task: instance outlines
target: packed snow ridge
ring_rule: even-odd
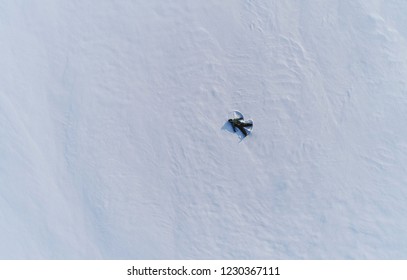
[[[0,2],[0,259],[407,259],[407,39],[407,1],[397,0],[267,1],[112,1],[86,1],[21,0]],[[225,126],[232,110],[238,110],[254,122],[253,132],[242,140]]]

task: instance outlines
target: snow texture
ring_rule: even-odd
[[[1,259],[407,259],[407,45],[407,0],[268,1],[208,0],[203,1],[59,0],[10,0],[0,2],[0,252]],[[241,141],[223,128],[230,111],[239,109],[247,119],[254,119],[256,128],[250,136]]]

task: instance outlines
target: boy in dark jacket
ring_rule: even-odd
[[[246,129],[246,127],[251,127],[254,125],[251,123],[246,123],[244,122],[242,117],[238,118],[232,119],[230,119],[227,121],[231,124],[234,131],[235,133],[237,128],[242,132],[245,137],[249,134],[248,133]]]

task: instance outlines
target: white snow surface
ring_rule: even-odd
[[[407,259],[407,0],[262,1],[214,0],[197,1],[63,0],[11,0],[0,2],[0,212],[0,259]],[[255,123],[253,133],[242,141],[226,127],[227,117],[234,110],[239,110]]]

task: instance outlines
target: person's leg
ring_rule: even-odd
[[[246,137],[248,134],[245,128],[243,127],[238,127],[239,129],[244,135]]]

